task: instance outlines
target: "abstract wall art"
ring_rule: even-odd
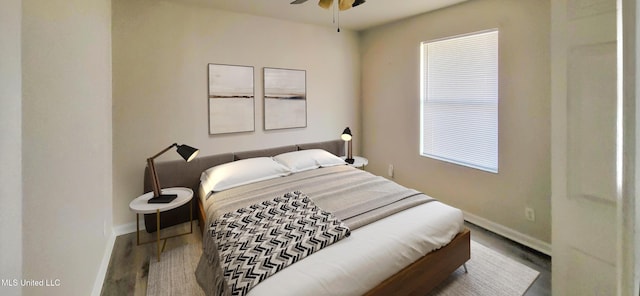
[[[255,104],[254,93],[254,68],[250,66],[222,65],[221,64],[208,64],[208,96],[209,118],[209,134],[219,134],[254,131],[255,129],[255,123],[254,108]]]
[[[273,68],[264,68],[264,129],[268,130],[307,127],[306,84],[306,71],[300,70]]]

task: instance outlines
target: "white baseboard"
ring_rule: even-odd
[[[105,250],[98,273],[94,282],[94,286],[91,295],[93,296],[97,296],[101,295],[102,289],[109,264],[114,245],[116,237],[115,233],[111,230],[111,234],[107,242]]]
[[[132,223],[122,224],[114,227],[114,232],[116,236],[132,233],[136,232],[136,222],[130,222]],[[144,215],[139,215],[139,221],[138,219],[139,226],[139,230],[143,230],[146,231],[146,228],[144,219]]]
[[[91,296],[99,296],[101,293],[105,278],[108,268],[115,242],[117,236],[135,232],[136,230],[136,223],[134,222],[117,226],[112,228],[111,234],[108,240],[101,264],[97,274],[92,293]],[[145,225],[143,219],[141,219],[140,226],[140,230],[146,230]]]
[[[116,236],[132,233],[136,232],[136,223],[135,222],[121,225],[114,227],[114,232]],[[142,220],[139,225],[141,231],[146,230],[146,228],[143,220]]]
[[[504,237],[514,241],[545,254],[551,256],[552,252],[552,248],[551,244],[545,242],[521,233],[512,229],[475,215],[463,211],[464,217],[465,220],[471,223],[479,226]]]

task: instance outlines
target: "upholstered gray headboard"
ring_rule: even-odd
[[[340,139],[328,141],[282,146],[248,151],[234,152],[205,156],[199,156],[190,162],[186,162],[182,160],[178,160],[159,162],[155,163],[156,170],[160,183],[163,188],[172,187],[184,187],[191,188],[194,192],[194,201],[198,200],[198,189],[201,173],[211,167],[237,160],[255,157],[271,157],[282,153],[300,150],[317,149],[323,149],[338,156],[344,156],[344,142]],[[189,221],[189,204],[185,204],[184,206],[161,213],[160,229]],[[156,230],[156,219],[155,214],[147,214],[145,217],[145,226],[148,232],[152,232]],[[145,167],[144,178],[144,192],[148,192],[152,191],[149,170]],[[194,213],[198,212],[198,202],[192,202]]]

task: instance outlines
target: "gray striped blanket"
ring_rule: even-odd
[[[224,242],[220,242],[216,238],[236,231],[229,229],[229,222],[217,221],[226,215],[234,217],[245,212],[247,208],[267,206],[278,196],[303,196],[302,191],[306,194],[301,200],[310,201],[304,205],[326,213],[326,220],[334,219],[334,225],[345,225],[344,229],[340,226],[332,231],[337,239],[330,239],[318,244],[321,248],[345,236],[349,228],[352,231],[358,228],[408,208],[435,200],[413,189],[406,188],[396,183],[361,170],[346,166],[336,166],[297,173],[289,176],[246,185],[213,194],[204,203],[208,224],[214,230],[203,235],[203,253],[196,271],[196,279],[207,295],[243,295],[259,282],[279,270],[293,263],[281,265],[284,259],[280,258],[276,264],[270,262],[254,265],[247,285],[241,284],[238,294],[234,294],[234,280],[228,280],[228,276],[233,277],[233,270],[243,269],[250,270],[246,267],[226,267],[229,271],[225,271],[225,264],[237,259],[232,255],[228,257],[220,251]],[[315,251],[315,246],[302,248],[298,253],[308,256]],[[264,219],[264,214],[253,213],[251,218],[244,217],[245,221]],[[301,243],[290,239],[284,249],[291,250]],[[251,261],[268,251],[258,248],[259,251],[252,251],[254,259],[242,258]],[[272,270],[257,270],[254,266],[272,265]],[[273,231],[272,225],[255,232],[255,234]],[[293,199],[288,198],[290,202],[300,203],[297,198]],[[236,246],[244,244],[248,246],[248,242],[237,242]],[[254,239],[272,239],[258,236]],[[239,223],[234,228],[242,228]],[[336,232],[345,234],[336,236]],[[311,241],[310,236],[305,241]],[[255,221],[258,225],[263,222]]]

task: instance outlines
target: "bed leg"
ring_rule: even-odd
[[[465,273],[468,273],[468,269],[467,268],[466,263],[463,263],[463,266]]]

